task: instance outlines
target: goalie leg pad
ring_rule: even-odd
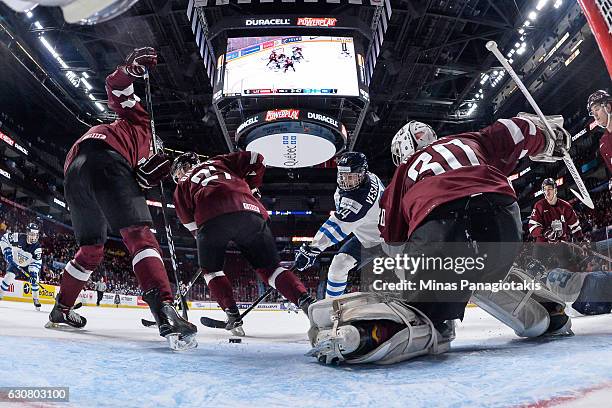
[[[497,292],[485,291],[475,291],[472,295],[472,301],[477,305],[497,319],[514,330],[517,336],[531,338],[540,336],[546,333],[551,323],[549,309],[551,304],[558,305],[561,309],[566,305],[561,299],[542,284],[539,289],[527,291],[515,290],[502,290]],[[538,276],[534,278],[521,269],[512,268],[505,279],[506,282],[539,282]]]
[[[308,313],[311,325],[308,335],[313,347],[307,355],[316,357],[320,361],[328,364],[344,362],[351,364],[369,363],[390,364],[414,358],[422,355],[443,353],[449,349],[452,337],[443,338],[434,327],[430,319],[417,309],[410,306],[400,299],[389,297],[374,293],[361,293],[357,292],[327,299],[311,304]],[[375,348],[360,355],[354,353],[360,340],[355,327],[367,322],[379,322],[388,327],[395,326],[394,333]]]

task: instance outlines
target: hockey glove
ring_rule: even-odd
[[[159,153],[152,156],[144,163],[137,167],[136,172],[136,180],[143,189],[150,189],[157,185],[165,178],[169,175],[172,164],[172,162],[167,156],[162,153]]]
[[[550,242],[556,242],[560,236],[560,232],[556,230],[552,229],[548,229],[543,232],[543,236]]]
[[[125,70],[131,77],[143,77],[147,71],[156,66],[157,62],[157,53],[155,49],[151,47],[135,48],[125,60]]]
[[[531,121],[544,134],[545,142],[544,149],[539,153],[530,157],[530,160],[544,162],[554,162],[563,159],[564,153],[569,151],[572,142],[572,138],[568,131],[563,128],[564,119],[561,115],[547,116],[546,119],[552,129],[552,135],[547,129],[545,125],[537,115],[520,112],[517,117]]]
[[[299,271],[303,271],[313,266],[318,256],[321,252],[321,250],[314,248],[307,244],[303,244],[300,248],[296,255],[294,264],[294,268]]]
[[[11,247],[7,247],[3,252],[4,258],[8,266],[18,267],[18,266],[15,262],[13,256],[12,249]]]

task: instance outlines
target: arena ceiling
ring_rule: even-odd
[[[86,125],[109,119],[110,115],[98,111],[90,99],[105,102],[104,79],[134,46],[154,45],[160,52],[160,62],[152,77],[156,125],[167,146],[181,150],[192,148],[207,154],[227,153],[227,147],[211,107],[212,91],[186,12],[187,1],[171,0],[140,0],[130,11],[112,21],[94,26],[65,25],[58,9],[35,8],[33,19],[15,13],[0,4],[2,22],[15,37],[11,39],[3,32],[2,46],[3,86],[13,99],[0,101],[1,107],[9,112],[23,125],[25,134],[34,139],[41,136],[65,148],[86,130]],[[368,155],[375,171],[386,179],[392,172],[388,151],[390,138],[409,118],[428,122],[441,134],[475,129],[490,122],[498,112],[512,114],[524,107],[524,100],[515,94],[504,98],[504,102],[496,106],[496,99],[507,84],[506,78],[491,86],[499,64],[484,46],[487,41],[496,40],[502,50],[512,48],[522,35],[518,31],[524,27],[529,34],[522,58],[527,62],[542,44],[557,40],[563,34],[557,30],[564,22],[575,37],[586,24],[582,16],[571,14],[576,2],[556,0],[560,6],[543,13],[527,27],[528,13],[536,6],[537,0],[397,0],[391,2],[392,13],[370,85],[370,110],[354,148]],[[203,10],[209,26],[214,27],[229,17],[305,13],[335,16],[349,16],[370,27],[377,8],[369,4],[349,4],[343,0],[337,3],[285,2],[274,1],[268,4],[227,1],[220,5],[207,4]],[[582,104],[581,96],[608,79],[593,41],[587,36],[584,40],[589,61],[568,65],[564,72],[563,86],[539,86],[537,96],[546,111],[548,106],[562,111],[575,112]],[[17,41],[42,67],[36,79],[14,60]],[[548,62],[522,72],[530,84],[537,84],[551,64],[563,64],[564,58],[556,56]],[[67,70],[88,74],[92,98],[74,86],[64,77]],[[274,173],[279,184],[313,180],[306,169],[300,178],[283,171]],[[70,68],[62,70],[39,40],[43,35]],[[477,96],[484,75],[488,75],[483,96]],[[321,181],[333,183],[333,176]],[[472,103],[477,103],[477,109],[470,109]]]

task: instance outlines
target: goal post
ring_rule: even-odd
[[[597,42],[611,78],[612,78],[612,0],[578,0],[579,3],[585,15]]]

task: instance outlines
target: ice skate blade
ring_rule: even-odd
[[[185,336],[181,339],[179,339],[179,334],[170,334],[166,336],[170,349],[177,351],[183,351],[191,349],[197,348],[198,344],[196,339],[196,335],[194,334],[190,336]]]
[[[241,326],[231,329],[230,331],[233,335],[243,337],[245,336],[245,332],[242,326]]]
[[[55,323],[50,321],[48,321],[45,325],[44,327],[48,329],[56,329],[60,327],[60,325],[59,323]]]
[[[80,328],[72,326],[66,323],[55,323],[50,321],[46,323],[44,327],[48,329],[52,329],[66,331],[79,331],[84,329],[82,327]]]

